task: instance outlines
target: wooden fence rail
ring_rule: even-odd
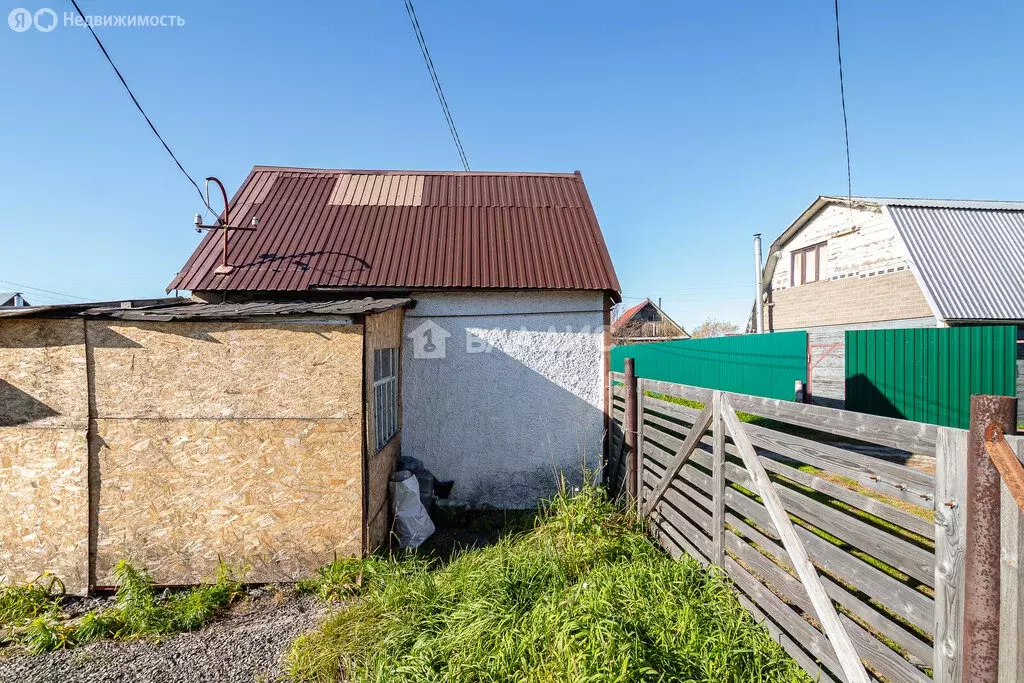
[[[643,379],[636,381],[638,492],[625,491],[631,457],[622,434],[628,408],[623,374],[612,372],[608,411],[612,418],[605,474],[609,489],[617,495],[632,493],[653,537],[674,556],[686,553],[725,572],[733,582],[739,600],[803,668],[818,680],[857,682],[880,679],[897,683],[959,683],[963,674],[963,640],[967,431]],[[1004,485],[1002,508],[1002,553],[999,681],[1024,682],[1024,591],[1021,564],[1024,545],[1024,518]],[[1019,458],[1024,452],[1024,437],[1006,437]]]

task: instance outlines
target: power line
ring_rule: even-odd
[[[453,118],[441,86],[411,0],[403,0],[425,62],[441,108],[462,164],[465,170],[469,171],[470,167]]]
[[[852,205],[852,178],[847,114],[845,98],[845,93],[841,47],[839,9],[839,0],[834,0],[834,10],[836,33],[837,52],[839,72],[839,78],[843,119],[848,186],[848,204]]]
[[[215,216],[219,216],[219,212],[214,210],[206,200],[204,195],[197,183],[180,162],[159,132],[152,121],[143,108],[118,68],[113,61],[107,50],[94,30],[76,0],[69,0],[83,21],[108,62],[129,95],[132,101],[145,120],[151,130],[181,172],[193,186],[208,210],[212,212]]]
[[[39,288],[19,283],[4,280],[0,280],[0,284],[16,287],[23,290],[32,291],[44,294],[53,295],[45,298],[49,298],[60,297],[66,299],[77,299],[83,301],[91,301],[87,298],[53,291]]]

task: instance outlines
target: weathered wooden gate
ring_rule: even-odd
[[[686,553],[725,572],[733,581],[738,599],[808,673],[823,680],[959,683],[963,671],[966,469],[968,431],[644,379],[637,380],[635,438],[626,439],[624,374],[612,373],[611,420],[606,480],[614,492],[629,494],[630,466],[638,466],[639,494],[633,501],[659,543],[674,555]],[[1020,639],[1023,602],[1020,558],[1024,519],[1004,490],[999,681],[1024,681],[1024,656]],[[1023,438],[1006,439],[1022,455]],[[635,442],[635,460],[627,442]]]

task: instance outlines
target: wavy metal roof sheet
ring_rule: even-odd
[[[245,226],[258,216],[258,229],[230,233],[228,262],[235,268],[227,275],[214,274],[221,261],[221,236],[218,230],[209,232],[168,288],[186,290],[303,291],[320,288],[424,288],[579,289],[618,292],[619,284],[581,175],[467,172],[365,171],[255,167],[231,202],[231,224]]]
[[[1024,320],[1024,203],[973,203],[975,207],[994,204],[994,208],[960,208],[973,205],[967,202],[928,206],[920,202],[909,206],[890,199],[885,208],[905,241],[915,267],[941,318],[947,320]]]

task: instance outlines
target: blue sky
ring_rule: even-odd
[[[662,296],[669,312],[688,327],[711,315],[743,324],[752,300],[752,232],[764,232],[767,246],[818,194],[844,194],[846,183],[831,1],[720,2],[418,1],[419,18],[474,170],[583,171],[626,297]],[[218,175],[232,193],[253,164],[365,168],[454,169],[459,163],[400,0],[289,3],[81,0],[86,14],[166,14],[184,17],[184,27],[97,29],[149,114],[193,176]],[[201,204],[132,105],[85,29],[61,25],[49,33],[12,31],[0,24],[0,62],[4,67],[0,150],[0,290],[14,282],[88,298],[158,296],[199,241],[190,220]],[[1024,2],[845,1],[841,7],[855,194],[1020,199],[1024,185],[1022,58],[1018,45]],[[72,5],[50,2],[61,18]]]

